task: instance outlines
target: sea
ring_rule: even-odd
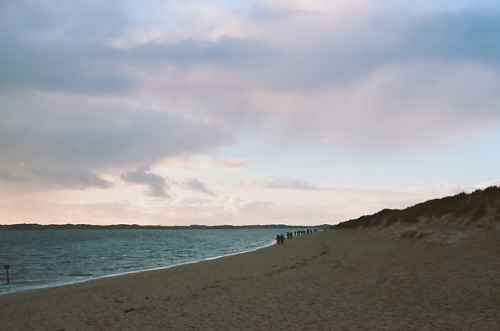
[[[0,230],[0,295],[8,293],[77,283],[99,278],[135,272],[165,268],[256,250],[274,244],[276,235],[297,230],[292,228],[253,228],[205,229],[107,229],[75,230],[71,229],[57,230]],[[8,265],[9,284],[7,284],[7,272],[4,265]]]

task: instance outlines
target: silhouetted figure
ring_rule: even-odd
[[[285,239],[283,234],[281,234],[280,237],[280,241],[283,246],[284,243],[284,239]]]
[[[276,236],[277,245],[280,245],[281,243],[281,238],[279,234]]]

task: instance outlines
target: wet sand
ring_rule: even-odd
[[[101,279],[73,285],[0,296],[0,330],[46,329],[51,330],[133,330],[228,330],[241,329],[264,330],[276,329],[313,330],[349,330],[372,329],[417,330],[427,329],[484,330],[500,330],[500,229],[488,229],[474,228],[457,231],[438,229],[424,232],[398,228],[362,230],[329,230],[286,240],[284,245],[271,247],[248,253],[167,269]]]

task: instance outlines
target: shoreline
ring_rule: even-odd
[[[142,329],[168,329],[172,330],[197,329],[323,329],[496,329],[500,327],[500,288],[498,256],[500,241],[500,232],[475,229],[468,232],[457,241],[454,233],[439,233],[421,238],[403,238],[392,229],[379,231],[357,230],[332,230],[299,237],[285,241],[284,245],[274,245],[251,252],[176,267],[92,280],[83,283],[33,291],[12,293],[0,296],[0,320],[4,329]],[[443,236],[454,237],[453,241],[441,240]]]
[[[239,252],[226,254],[227,255],[220,255],[199,260],[182,262],[160,267],[151,268],[124,272],[113,274],[99,276],[81,280],[73,281],[63,281],[58,283],[48,284],[31,288],[20,288],[19,290],[15,290],[6,292],[0,292],[0,297],[4,296],[4,295],[42,290],[50,289],[65,286],[69,286],[88,282],[108,278],[117,277],[140,273],[153,271],[164,270],[181,266],[200,263],[207,261],[214,260],[230,256],[233,256],[252,252],[272,246],[276,243],[275,239],[274,241],[266,245]],[[2,286],[10,286],[5,284]]]

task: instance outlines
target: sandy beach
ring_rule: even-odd
[[[51,330],[111,330],[116,329],[199,330],[250,329],[343,330],[380,329],[419,330],[424,329],[500,330],[500,232],[497,228],[472,228],[455,231],[436,230],[425,235],[408,235],[408,229],[399,227],[383,229],[329,230],[286,240],[284,245],[271,247],[248,253],[167,269],[100,279],[79,284],[0,296],[0,330],[46,329]]]

